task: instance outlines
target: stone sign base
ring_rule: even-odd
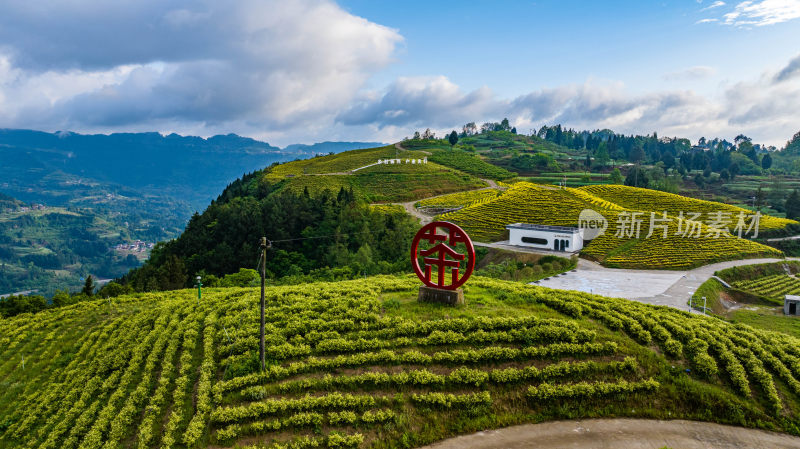
[[[419,288],[418,301],[423,302],[440,303],[450,305],[461,305],[465,304],[464,294],[463,289],[449,290],[441,289],[425,286],[424,285]]]

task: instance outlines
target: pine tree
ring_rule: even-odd
[[[762,169],[766,170],[770,168],[772,164],[772,158],[770,154],[766,152],[763,157],[761,161],[761,163]]]
[[[796,188],[789,196],[786,201],[785,206],[786,213],[786,217],[790,219],[796,219],[800,218],[800,195]]]
[[[88,275],[86,279],[81,293],[89,297],[93,296],[95,287],[94,280],[92,276]]]
[[[452,148],[458,141],[459,140],[458,135],[454,129],[448,136],[448,140]]]

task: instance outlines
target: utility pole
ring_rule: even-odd
[[[260,307],[260,335],[259,344],[261,369],[265,371],[265,274],[266,256],[267,250],[271,245],[265,237],[262,237],[260,242],[261,256],[260,264],[261,284]]]

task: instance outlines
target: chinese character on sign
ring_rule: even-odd
[[[463,285],[472,273],[475,262],[475,254],[473,245],[467,234],[458,226],[448,222],[432,222],[421,228],[416,235],[412,243],[411,254],[412,267],[419,278],[427,285],[431,287],[449,290],[454,290]],[[457,244],[462,243],[466,248],[466,252],[462,253],[457,250]],[[430,247],[426,249],[420,248],[420,243],[427,241]],[[436,232],[440,230],[444,231],[442,233]]]

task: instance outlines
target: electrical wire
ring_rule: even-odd
[[[288,239],[272,240],[267,242],[276,243],[298,241],[316,239],[335,237],[345,237],[355,235],[371,234],[375,234],[375,231],[366,231],[362,232],[343,234],[336,234],[321,236],[305,237]]]

